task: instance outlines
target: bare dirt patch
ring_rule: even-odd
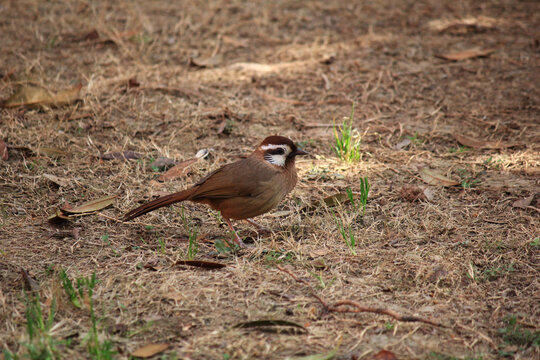
[[[83,84],[78,101],[1,109],[0,132],[0,342],[5,350],[22,356],[37,339],[51,339],[59,357],[90,358],[92,350],[108,342],[117,359],[159,348],[164,358],[223,359],[275,359],[336,351],[336,359],[369,359],[384,348],[400,358],[538,358],[540,337],[539,229],[540,195],[540,5],[534,1],[278,2],[209,1],[204,3],[155,1],[6,1],[0,5],[0,99],[7,99],[23,85],[41,86],[51,94]],[[222,269],[186,265],[189,237],[177,207],[163,209],[126,224],[114,221],[141,201],[187,187],[208,172],[250,152],[266,135],[288,135],[313,155],[297,164],[300,180],[292,195],[275,210],[259,219],[273,234],[259,236],[246,225],[238,225],[242,236],[255,246],[233,254],[215,246],[229,239],[226,226],[205,206],[183,204],[189,230],[199,226],[197,260],[226,264]],[[333,122],[348,116],[355,102],[354,126],[362,136],[362,161],[350,165],[333,154]],[[328,195],[358,189],[366,175],[372,186],[365,214],[354,217],[352,204],[309,207]],[[76,216],[60,227],[46,221],[59,208],[113,195],[119,195],[114,205],[95,214]],[[346,300],[436,322],[444,326],[398,321],[387,315],[336,312],[324,307],[314,294],[330,305]],[[27,325],[33,290],[40,295],[37,305],[45,315],[56,309],[50,328],[31,341]],[[170,164],[158,158],[174,159],[176,163],[194,158],[200,149],[209,149],[209,155],[166,182],[156,180]],[[89,285],[80,283],[79,308],[61,283],[63,271],[77,288],[76,279],[98,279],[89,298]],[[232,327],[239,323],[265,319],[289,321],[305,327]],[[342,238],[333,213],[341,216],[357,240],[355,256]],[[455,186],[427,185],[420,171],[425,168],[459,183]],[[98,336],[92,341],[92,308]],[[287,271],[308,283],[296,281]]]

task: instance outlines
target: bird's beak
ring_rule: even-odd
[[[305,155],[310,154],[304,150],[300,148],[297,148],[294,153],[295,156],[301,155]]]

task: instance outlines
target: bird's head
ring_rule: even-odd
[[[286,137],[274,135],[276,136],[270,136],[264,139],[255,151],[257,153],[261,154],[264,160],[270,164],[275,166],[284,167],[288,164],[294,164],[295,157],[298,155],[306,155],[307,152],[297,147],[292,140]]]

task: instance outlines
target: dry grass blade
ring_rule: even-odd
[[[148,358],[158,354],[168,349],[170,345],[166,343],[157,343],[155,344],[149,344],[142,347],[138,349],[131,354],[131,356],[135,357],[144,358]]]
[[[460,184],[460,182],[451,179],[435,171],[431,170],[427,168],[420,169],[420,175],[423,181],[430,185],[444,186],[447,187],[455,186]]]
[[[522,146],[524,143],[510,143],[499,141],[495,142],[491,141],[479,140],[471,138],[458,134],[454,134],[455,139],[461,144],[468,147],[472,148],[483,149],[500,149],[513,147],[518,146]]]
[[[87,202],[79,206],[69,209],[65,207],[61,208],[62,212],[69,214],[79,214],[90,213],[98,211],[103,209],[113,204],[115,199],[119,195],[112,195]]]

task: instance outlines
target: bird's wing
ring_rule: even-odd
[[[273,174],[266,164],[262,163],[258,160],[248,157],[248,158],[226,165],[212,172],[197,182],[194,186],[196,189],[189,199],[195,200],[203,198],[220,198],[243,197],[251,197],[256,196],[261,193],[261,180],[265,181],[269,180],[269,174]],[[249,172],[250,176],[246,176],[245,172]]]

